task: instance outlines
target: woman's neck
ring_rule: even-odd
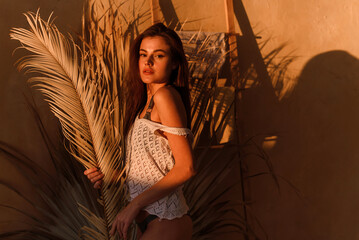
[[[165,83],[162,83],[160,84],[148,84],[146,85],[147,91],[147,96],[148,100],[155,94],[157,90],[169,84]]]

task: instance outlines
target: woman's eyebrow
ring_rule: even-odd
[[[162,49],[157,49],[152,52],[161,52],[166,53],[168,52]],[[140,51],[142,51],[146,52],[148,51],[144,49],[140,49]]]

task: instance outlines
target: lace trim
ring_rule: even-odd
[[[179,127],[170,127],[153,121],[143,118],[139,118],[139,120],[142,120],[149,124],[148,125],[152,127],[155,134],[160,135],[158,131],[161,131],[176,135],[185,136],[189,136],[193,139],[193,135],[191,130],[187,128]]]

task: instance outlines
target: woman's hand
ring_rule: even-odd
[[[129,226],[130,226],[135,218],[139,213],[140,209],[141,208],[132,202],[122,210],[116,217],[112,225],[112,227],[110,233],[112,237],[115,233],[117,231],[120,237],[126,239],[127,239],[127,234]]]
[[[93,184],[95,189],[100,189],[103,182],[103,179],[104,175],[99,169],[94,167],[95,168],[91,168],[85,171],[84,172],[84,173]]]

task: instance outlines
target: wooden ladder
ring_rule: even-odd
[[[238,74],[238,66],[237,39],[235,31],[234,17],[233,0],[224,0],[225,11],[227,31],[228,37],[229,55],[230,67],[231,70],[229,78],[229,85],[233,85]],[[152,23],[153,24],[161,22],[160,17],[160,7],[159,0],[150,0],[151,17]]]

